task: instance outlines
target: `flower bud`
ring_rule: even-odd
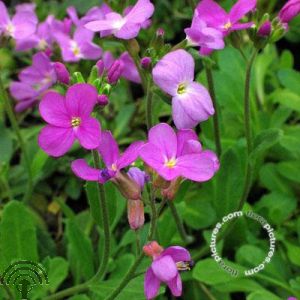
[[[112,180],[113,182],[118,188],[121,194],[127,199],[135,200],[139,200],[141,196],[141,189],[137,183],[126,174],[121,172],[118,172]]]
[[[156,32],[157,37],[164,37],[165,33],[164,29],[162,28],[158,28]]]
[[[279,18],[282,23],[288,23],[298,15],[299,15],[300,11],[300,0],[289,0],[283,7],[280,11],[279,14]]]
[[[132,179],[140,186],[141,190],[144,188],[145,183],[149,181],[149,175],[147,174],[143,171],[136,167],[131,167],[127,173],[131,179]]]
[[[150,66],[152,61],[150,57],[145,57],[141,59],[141,62],[140,62],[143,69],[148,69]]]
[[[70,82],[70,75],[67,69],[64,64],[63,64],[59,62],[54,62],[53,64],[57,78],[58,82],[68,85]]]
[[[161,253],[162,253],[164,249],[155,241],[152,241],[143,247],[143,250],[146,255],[152,257],[154,260],[157,257],[159,257]]]
[[[81,72],[74,72],[72,76],[72,83],[76,84],[77,83],[85,83],[85,80]]]
[[[145,218],[144,217],[144,205],[142,201],[140,200],[128,200],[127,203],[127,209],[128,221],[132,230],[136,230],[140,228],[144,225]]]
[[[258,32],[257,31],[258,36],[263,37],[269,37],[271,34],[272,29],[272,25],[270,21],[269,20],[265,22],[259,27]]]
[[[108,96],[104,94],[100,95],[98,95],[97,101],[100,106],[106,106],[109,102]]]
[[[168,181],[163,178],[159,175],[157,175],[153,181],[153,187],[159,189],[167,189],[169,187],[170,183],[170,181]]]
[[[101,59],[97,61],[96,66],[98,69],[98,73],[100,77],[103,75],[105,67],[104,68],[104,63],[102,59]]]
[[[120,60],[116,60],[109,69],[108,72],[107,79],[108,77],[108,83],[110,84],[114,84],[118,81],[122,74],[124,67],[124,65],[122,61]]]
[[[179,189],[181,182],[182,184],[182,179],[183,178],[179,177],[178,178],[172,181],[168,188],[162,190],[162,196],[168,199],[169,200],[174,200],[175,197]]]

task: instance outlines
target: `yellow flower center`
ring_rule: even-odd
[[[178,94],[181,95],[185,93],[186,92],[186,88],[185,84],[179,84],[177,91]]]
[[[77,43],[78,42],[72,41],[71,44],[71,50],[73,53],[75,57],[80,57],[81,55],[81,51]]]
[[[112,164],[111,168],[113,172],[114,171],[117,171],[117,167],[116,164]]]
[[[13,24],[11,23],[9,23],[6,27],[6,31],[8,35],[13,35],[15,28]]]
[[[41,50],[45,50],[47,48],[48,44],[46,40],[44,39],[40,39],[39,43],[38,44],[38,49]]]
[[[73,117],[71,121],[72,128],[73,127],[78,127],[81,123],[81,118],[79,117]]]
[[[177,162],[175,158],[171,158],[170,160],[166,160],[165,165],[166,167],[171,168],[175,167]]]
[[[224,24],[223,28],[227,30],[231,28],[232,27],[232,23],[229,21],[225,24]]]

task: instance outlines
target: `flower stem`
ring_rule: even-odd
[[[156,228],[157,216],[157,212],[155,204],[155,194],[152,188],[150,187],[149,195],[149,199],[151,211],[151,221],[149,230],[148,235],[148,241],[151,241],[154,237]]]
[[[73,295],[77,293],[81,293],[87,291],[89,288],[88,282],[82,284],[80,284],[67,289],[61,291],[52,295],[45,297],[44,300],[51,300],[66,299],[66,297]]]
[[[109,260],[110,254],[110,236],[109,219],[109,215],[106,198],[104,188],[102,184],[98,185],[99,194],[100,206],[103,220],[104,242],[104,255],[103,255],[101,263],[97,272],[93,278],[92,277],[92,281],[96,281],[101,280],[104,276],[106,272]],[[100,169],[101,169],[100,159],[97,150],[92,150],[92,153],[94,161],[95,168]]]
[[[152,105],[153,93],[151,88],[152,86],[152,79],[149,79],[147,87],[146,104],[146,118],[147,128],[149,131],[152,126]]]
[[[220,132],[219,119],[218,106],[215,91],[213,76],[212,72],[211,67],[206,64],[205,65],[205,69],[208,86],[208,87],[212,100],[215,111],[215,113],[213,117],[214,128],[214,132],[215,142],[217,154],[220,158],[222,151],[221,141]]]
[[[189,238],[185,230],[184,226],[180,217],[173,202],[174,201],[168,201],[168,204],[170,208],[170,210],[176,224],[177,228],[182,240],[184,243],[188,243],[189,242]]]
[[[13,110],[12,104],[8,96],[1,78],[1,75],[0,78],[0,98],[2,99],[6,113],[13,129],[15,131],[19,145],[24,156],[24,161],[28,176],[27,183],[27,188],[25,193],[23,197],[23,200],[26,204],[30,200],[33,189],[33,182],[31,169],[31,165],[27,150],[26,149],[25,143],[22,136],[19,125]]]

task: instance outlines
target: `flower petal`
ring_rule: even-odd
[[[154,81],[161,89],[170,95],[173,96],[177,95],[178,84],[186,84],[191,82],[194,78],[194,69],[195,65],[193,57],[189,53],[184,50],[177,50],[167,54],[157,63],[152,72]]]
[[[182,176],[188,179],[199,182],[203,182],[209,180],[214,176],[216,167],[215,166],[215,162],[213,158],[204,153],[198,154],[190,154],[179,157],[177,161],[177,166],[178,170]]]
[[[97,101],[98,94],[96,89],[93,85],[83,83],[79,83],[74,85],[69,88],[66,94],[66,107],[69,113],[73,117],[81,117],[90,115]]]
[[[154,145],[160,149],[162,153],[162,155],[166,157],[166,159],[176,158],[177,148],[177,139],[176,134],[171,126],[166,123],[160,123],[151,128],[148,135],[149,143],[153,144]]]
[[[144,144],[144,142],[140,141],[136,141],[130,145],[120,157],[117,161],[117,166],[119,170],[128,166],[136,160],[139,155],[139,153],[141,148]]]
[[[178,273],[178,271],[175,263],[171,256],[163,256],[158,258],[152,262],[152,269],[156,277],[160,280],[164,282],[167,282],[174,278]]]
[[[156,145],[149,143],[148,143],[141,147],[140,151],[140,155],[144,162],[155,170],[157,171],[163,167],[164,163],[164,159],[163,155],[161,151]]]
[[[250,11],[255,9],[257,1],[255,0],[238,0],[235,4],[230,11],[229,15],[230,21],[233,24],[237,22],[245,16]]]
[[[12,36],[16,39],[23,39],[27,38],[33,34],[35,33],[36,29],[37,22],[37,18],[35,14],[32,12],[26,11],[22,11],[17,12],[13,18],[12,17],[12,22],[15,28],[15,30]]]
[[[153,272],[151,266],[147,271],[145,275],[144,285],[144,289],[145,295],[147,299],[148,300],[155,298],[158,293],[158,292],[160,285],[160,281],[155,275]]]
[[[9,89],[12,96],[19,101],[35,98],[38,94],[29,84],[15,81],[11,83]]]
[[[78,159],[74,161],[73,161],[71,165],[71,168],[75,175],[80,178],[87,181],[98,181],[100,176],[100,170],[93,168],[88,165],[84,159]]]
[[[161,255],[163,256],[168,255],[172,257],[172,258],[175,262],[184,261],[191,261],[191,257],[189,251],[182,247],[178,246],[171,246],[164,250]]]
[[[51,156],[58,157],[64,155],[72,146],[75,140],[75,136],[71,128],[64,128],[48,125],[42,129],[38,137],[38,143],[41,148],[47,153]]]
[[[237,30],[242,30],[247,29],[254,25],[254,22],[249,22],[245,23],[238,23],[234,24],[231,28],[232,31]]]
[[[39,106],[39,111],[43,119],[48,123],[55,126],[68,128],[66,127],[71,127],[71,118],[68,114],[66,110],[64,97],[58,93],[53,91],[49,91],[49,92],[45,94]]]
[[[153,15],[154,11],[154,5],[148,0],[138,0],[136,4],[134,5],[130,11],[126,16],[126,19],[133,23],[141,24],[151,17]]]
[[[88,150],[95,149],[99,146],[100,142],[101,134],[101,129],[99,121],[97,119],[88,117],[90,118],[81,119],[81,123],[79,127],[78,125],[78,128],[74,129],[75,135],[79,140],[81,146]]]
[[[128,22],[127,22],[117,31],[116,31],[114,35],[118,38],[123,39],[127,39],[125,40],[131,39],[137,37],[138,34],[141,28],[141,25],[139,24]]]
[[[197,152],[201,152],[202,148],[200,142],[198,141],[198,137],[196,133],[193,130],[189,129],[182,129],[177,132],[177,156],[182,156],[180,155],[188,154],[190,149],[189,150],[189,146],[187,143],[190,141],[198,142],[199,146],[197,150]]]
[[[126,79],[136,83],[141,83],[141,79],[136,66],[130,55],[129,56],[128,52],[124,52],[120,57],[119,59],[123,62],[126,67],[126,68],[123,69],[122,76]]]
[[[182,293],[182,283],[181,278],[179,272],[176,277],[171,280],[167,283],[171,291],[173,296],[178,297],[180,297]]]
[[[81,51],[85,59],[95,60],[99,58],[100,57],[102,53],[102,49],[100,47],[93,43],[85,43],[81,45]]]
[[[6,7],[2,1],[0,1],[0,31],[0,33],[3,28],[1,28],[1,27],[6,25],[8,24],[10,20],[7,9]]]
[[[119,157],[119,150],[117,142],[115,140],[112,135],[110,131],[103,131],[101,137],[100,144],[98,148],[99,153],[100,153],[105,164],[109,169],[113,164],[115,164],[116,163]]]

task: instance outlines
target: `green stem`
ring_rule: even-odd
[[[151,80],[149,79],[147,87],[146,104],[146,117],[147,129],[150,130],[150,127],[151,129],[153,123],[152,122],[152,105],[153,93],[151,88],[152,86],[152,78]]]
[[[184,243],[188,243],[189,241],[189,239],[184,227],[184,226],[180,217],[173,202],[174,201],[168,201],[168,204],[170,208],[170,210],[176,224],[177,228],[182,240]]]
[[[16,134],[19,145],[24,156],[24,161],[28,176],[27,183],[27,188],[23,198],[23,200],[26,204],[29,201],[33,190],[33,184],[30,160],[26,149],[25,143],[22,136],[18,122],[14,113],[14,110],[11,102],[4,87],[4,85],[0,75],[0,97],[2,100],[4,104],[4,108],[8,117],[12,127]]]
[[[149,195],[149,199],[151,211],[151,220],[150,227],[148,235],[148,241],[151,241],[154,237],[156,229],[157,216],[157,212],[155,204],[155,194],[152,188],[150,188]]]
[[[215,111],[215,113],[213,117],[214,129],[214,133],[216,149],[217,153],[220,158],[222,151],[220,132],[219,119],[218,106],[216,98],[214,83],[211,67],[206,64],[205,65],[206,77],[207,79],[208,87],[213,104]]]
[[[174,50],[182,49],[186,48],[187,44],[187,40],[185,39],[183,40],[174,46],[172,47],[171,51],[176,51]]]
[[[141,248],[140,235],[139,229],[137,229],[136,231],[135,229],[136,241],[136,256],[139,256],[141,252]]]
[[[201,283],[199,283],[200,287],[205,294],[209,299],[210,300],[216,300],[216,299],[212,294],[208,288],[203,284]]]
[[[101,263],[97,272],[93,278],[92,277],[92,281],[97,281],[102,279],[105,275],[107,268],[109,260],[110,254],[110,236],[109,219],[109,215],[106,198],[104,188],[102,184],[98,185],[100,200],[100,206],[103,220],[104,242],[104,255],[103,255]],[[94,161],[94,165],[96,169],[101,169],[101,167],[99,155],[97,151],[96,150],[92,150],[93,157]]]
[[[45,297],[44,300],[51,300],[66,299],[66,297],[79,293],[81,293],[87,291],[89,288],[88,282],[85,283],[81,284],[80,284],[70,288],[64,290],[52,295]]]

